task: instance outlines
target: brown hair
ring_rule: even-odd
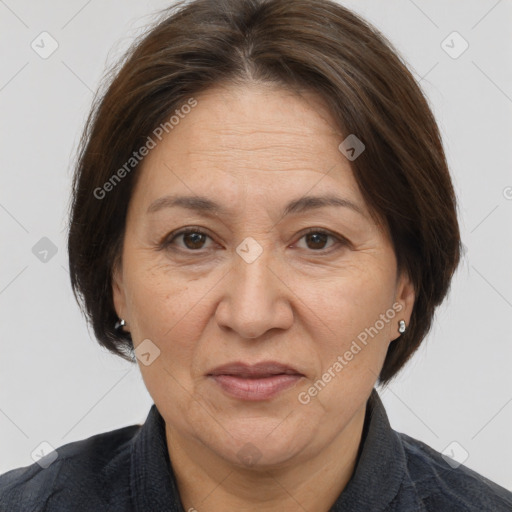
[[[217,84],[262,81],[315,92],[325,101],[343,133],[356,135],[367,148],[351,165],[357,183],[374,219],[385,222],[391,235],[399,271],[407,271],[417,294],[408,330],[390,345],[379,379],[380,384],[388,382],[406,362],[430,330],[435,310],[447,293],[462,250],[456,208],[456,200],[438,128],[429,106],[418,85],[395,49],[380,32],[349,10],[329,0],[195,0],[175,5],[165,12],[165,17],[134,44],[113,74],[105,93],[95,101],[82,137],[74,179],[68,243],[71,281],[75,296],[92,325],[99,344],[126,359],[132,360],[133,345],[129,334],[116,331],[114,327],[117,318],[112,295],[112,271],[121,254],[127,208],[136,180],[138,165],[113,184],[112,177],[146,141],[155,128],[168,120],[170,114],[193,96]],[[102,199],[97,192],[110,180],[108,198]]]

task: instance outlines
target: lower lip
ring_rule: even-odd
[[[271,399],[279,393],[291,387],[301,379],[303,375],[293,374],[280,374],[269,377],[261,378],[244,378],[228,375],[215,375],[211,376],[215,381],[223,390],[227,394],[235,398],[252,401]]]

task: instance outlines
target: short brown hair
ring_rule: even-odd
[[[129,334],[115,331],[117,318],[112,295],[112,271],[122,252],[127,207],[136,181],[138,165],[110,189],[108,199],[98,198],[96,193],[147,139],[151,132],[191,97],[220,83],[268,82],[315,92],[326,102],[343,133],[356,135],[367,148],[351,165],[355,179],[373,217],[388,226],[400,271],[406,271],[417,293],[408,330],[390,345],[379,379],[380,384],[388,382],[406,362],[430,330],[435,310],[447,293],[462,250],[456,208],[456,200],[437,124],[421,89],[392,45],[380,32],[349,10],[329,0],[195,0],[176,4],[165,12],[165,17],[136,42],[113,73],[105,93],[95,101],[81,140],[73,187],[68,244],[71,281],[75,296],[92,325],[99,344],[126,359],[132,360],[133,345]]]

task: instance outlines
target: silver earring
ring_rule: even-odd
[[[404,333],[406,329],[406,324],[404,320],[400,320],[399,323],[398,331],[401,333]]]
[[[115,330],[120,330],[124,325],[125,327],[126,323],[124,319],[120,319],[120,320],[116,322],[115,326]]]

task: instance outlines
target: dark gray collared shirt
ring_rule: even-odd
[[[167,450],[164,421],[154,403],[143,426],[135,425],[104,433],[59,447],[57,459],[44,469],[37,463],[10,471],[0,476],[0,512],[62,511],[157,512],[183,512]],[[381,400],[374,388],[368,402],[362,440],[355,471],[351,479],[332,507],[330,512],[456,512],[512,512],[512,493],[462,465],[455,468],[446,462],[442,455],[425,444],[391,428]]]

